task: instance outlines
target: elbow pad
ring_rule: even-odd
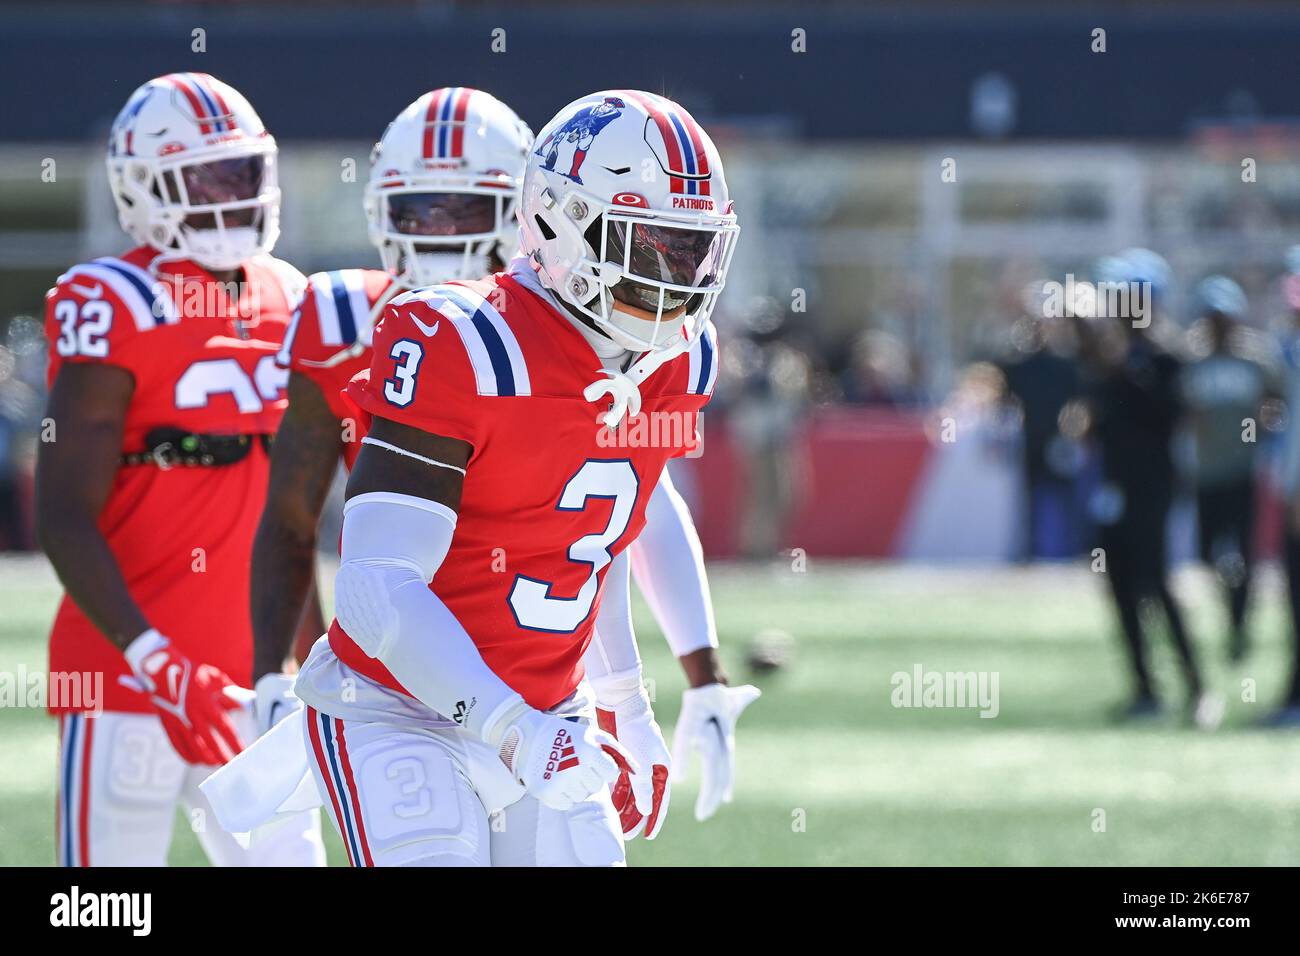
[[[367,655],[382,660],[397,637],[401,620],[399,606],[407,590],[425,590],[448,552],[455,529],[456,515],[447,507],[435,502],[399,494],[371,493],[350,500],[345,504],[341,552],[343,559],[335,580],[335,612],[340,624]]]
[[[341,563],[335,582],[335,614],[339,624],[366,654],[381,661],[415,698],[440,714],[456,713],[458,704],[467,704],[461,724],[495,746],[512,716],[528,709],[522,698],[488,668],[469,635],[428,585],[449,551],[456,524],[456,514],[440,503],[396,493],[369,493],[352,498],[345,504]]]

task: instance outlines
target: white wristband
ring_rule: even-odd
[[[145,658],[168,645],[169,641],[154,628],[150,628],[136,637],[123,651],[125,657],[133,672],[138,673]]]
[[[644,693],[642,672],[640,666],[633,669],[592,678],[591,683],[598,705],[610,710],[640,694]]]

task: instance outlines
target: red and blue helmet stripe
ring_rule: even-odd
[[[644,108],[654,121],[663,139],[667,152],[667,163],[670,176],[670,192],[679,194],[711,196],[711,172],[702,132],[692,117],[684,110],[667,99],[651,96],[635,91],[626,91],[626,95]]]
[[[200,123],[200,132],[204,134],[234,131],[237,127],[233,114],[209,75],[194,73],[172,73],[162,79],[179,90]]]
[[[448,87],[432,91],[426,111],[425,126],[423,141],[423,157],[427,159],[463,158],[464,130],[469,101],[475,91],[471,88],[457,87]]]

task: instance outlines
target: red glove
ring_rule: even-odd
[[[240,706],[240,701],[226,693],[228,688],[237,687],[229,677],[217,667],[205,664],[197,665],[171,645],[169,641],[153,628],[135,639],[124,653],[135,674],[134,680],[122,679],[148,695],[174,748],[184,761],[191,764],[223,765],[243,749],[228,712]]]
[[[669,774],[671,761],[667,747],[650,708],[648,698],[641,692],[609,709],[598,705],[597,716],[599,728],[612,735],[633,754],[642,769],[634,775],[624,768],[612,788],[613,804],[619,815],[625,841],[634,839],[644,826],[644,837],[649,840],[656,838],[665,819],[669,800]]]

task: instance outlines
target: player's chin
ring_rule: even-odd
[[[645,350],[644,343],[653,342],[661,343],[655,348],[662,348],[679,336],[684,325],[686,310],[685,305],[670,311],[665,311],[657,317],[656,311],[645,310],[617,300],[613,307],[614,316],[611,324],[627,336],[626,340],[616,339],[627,348],[637,351]]]
[[[641,322],[654,323],[657,315],[656,311],[643,309],[621,301],[616,300],[613,305],[613,310],[628,316]],[[686,313],[687,305],[683,305],[671,311],[665,310],[662,314],[662,323],[676,322],[683,319]]]

